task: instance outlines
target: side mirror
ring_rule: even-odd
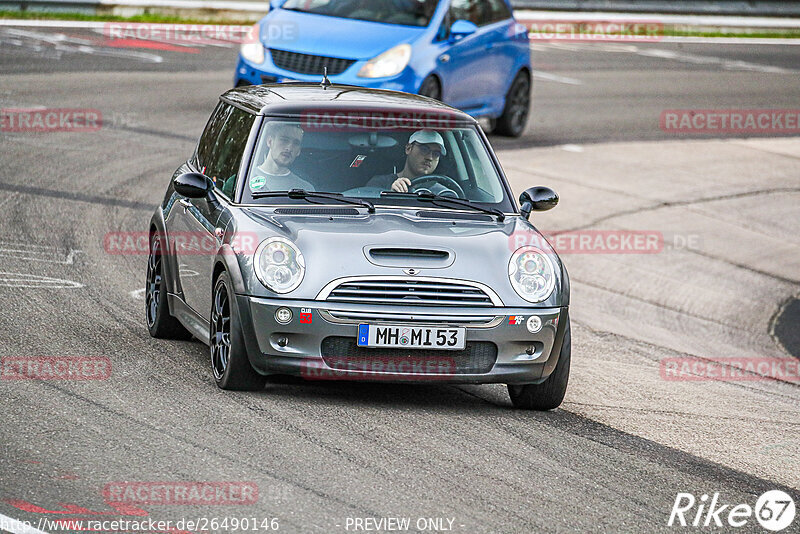
[[[555,207],[559,201],[559,197],[552,189],[542,186],[538,186],[527,189],[520,195],[519,199],[521,206],[520,210],[523,216],[528,219],[532,210],[539,212],[547,211]]]
[[[173,181],[175,189],[180,195],[190,198],[200,198],[207,197],[213,190],[214,185],[210,178],[202,174],[193,172],[179,175]]]
[[[275,9],[280,8],[285,1],[286,0],[270,0],[269,3],[269,9],[271,10]]]
[[[466,20],[457,20],[452,25],[450,31],[450,41],[457,41],[475,33],[478,29],[478,25]]]

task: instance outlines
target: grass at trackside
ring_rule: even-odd
[[[23,20],[52,20],[102,22],[160,23],[201,24],[236,25],[250,26],[264,15],[258,15],[253,19],[237,20],[225,19],[202,20],[176,16],[172,16],[153,14],[146,14],[127,17],[108,15],[90,15],[78,13],[11,11],[0,10],[0,19]]]
[[[90,15],[78,13],[11,11],[0,10],[0,19],[25,20],[50,20],[149,23],[211,24],[228,25],[251,25],[263,15],[257,15],[252,19],[237,20],[229,19],[217,19],[205,20],[174,16],[154,14],[145,14],[127,17],[108,15]],[[657,41],[659,37],[754,38],[791,38],[800,39],[800,30],[794,30],[747,32],[729,32],[681,30],[666,28],[652,40]],[[628,37],[629,41],[637,41],[637,37]],[[612,40],[610,34],[608,39],[597,39],[597,41]],[[586,41],[593,41],[587,37]],[[537,41],[534,37],[532,41]]]

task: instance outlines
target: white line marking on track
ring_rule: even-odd
[[[582,146],[574,144],[566,144],[561,146],[562,150],[569,152],[577,153],[581,153],[584,152],[584,148]]]
[[[21,260],[61,264],[64,265],[74,265],[76,254],[82,254],[83,251],[71,248],[67,251],[53,246],[46,246],[24,243],[10,242],[0,239],[0,257],[4,257]]]
[[[138,300],[144,300],[144,294],[146,290],[146,288],[141,288],[143,289],[140,289],[129,292],[129,294],[133,299]]]
[[[37,529],[26,523],[1,514],[0,515],[0,526],[2,526],[2,530],[15,534],[50,534],[48,533]]]
[[[29,274],[20,273],[0,272],[0,287],[50,289],[75,289],[84,288],[83,284],[77,282]]]
[[[542,71],[534,70],[533,73],[535,79],[571,85],[581,85],[584,83],[580,80],[576,79],[558,75]]]
[[[790,69],[774,66],[704,55],[692,54],[675,50],[645,47],[628,44],[614,43],[593,43],[565,42],[559,43],[551,42],[549,43],[534,43],[530,46],[542,49],[552,49],[579,52],[597,52],[630,53],[642,56],[699,65],[715,65],[720,67],[724,70],[784,74],[799,72],[795,69]]]

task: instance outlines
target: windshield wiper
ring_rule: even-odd
[[[368,201],[344,196],[340,193],[316,192],[312,192],[301,189],[294,189],[290,191],[279,191],[257,192],[252,194],[253,199],[257,199],[273,197],[287,197],[291,199],[301,199],[310,201],[313,198],[318,198],[342,202],[367,208],[369,213],[375,213],[375,208],[373,204]]]
[[[444,202],[448,202],[455,205],[472,209],[484,213],[495,216],[499,222],[504,221],[505,215],[502,211],[495,209],[482,207],[472,203],[471,201],[447,196],[438,195],[428,192],[412,193],[382,192],[380,196],[407,198],[412,198],[442,207],[447,207],[437,203]]]

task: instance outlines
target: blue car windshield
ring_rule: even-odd
[[[269,192],[283,192],[295,189],[333,193],[366,200],[381,205],[407,206],[416,204],[411,195],[394,195],[390,193],[429,193],[466,200],[493,208],[507,210],[513,209],[497,165],[476,125],[452,123],[426,124],[422,129],[416,121],[405,122],[388,114],[369,116],[309,113],[296,119],[268,119],[263,123],[243,188],[241,202],[247,204],[283,204],[286,198],[263,195]]]
[[[288,0],[281,7],[285,9],[328,16],[408,26],[427,27],[437,7],[439,0]]]

